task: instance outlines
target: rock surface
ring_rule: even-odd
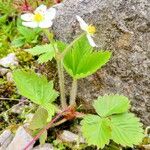
[[[83,137],[81,137],[78,135],[66,130],[65,129],[59,137],[62,141],[67,142],[78,142],[79,141],[81,143],[85,143],[85,141]]]
[[[17,129],[17,130],[14,138],[7,148],[7,150],[22,150],[24,147],[25,149],[25,147],[32,139],[32,137],[28,134],[24,128],[24,126],[23,128],[22,126]],[[30,150],[33,148],[33,145],[32,145],[27,149]]]
[[[108,49],[112,51],[113,55],[110,62],[108,64],[95,74],[83,80],[79,81],[78,97],[84,100],[90,101],[96,98],[100,95],[103,95],[107,93],[119,93],[129,97],[133,104],[132,111],[137,113],[146,126],[150,124],[150,68],[150,4],[149,0],[109,0],[66,0],[61,4],[55,5],[58,10],[57,15],[53,28],[56,34],[56,37],[62,40],[67,42],[72,41],[75,36],[80,32],[79,24],[76,20],[75,15],[79,15],[84,18],[84,20],[91,24],[95,25],[97,28],[97,33],[95,37],[95,42],[99,45],[100,49]]]

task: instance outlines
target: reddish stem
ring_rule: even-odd
[[[39,137],[46,131],[44,130],[48,130],[54,122],[58,120],[63,114],[63,113],[68,111],[69,110],[71,109],[69,107],[60,113],[49,122],[47,126],[42,129],[29,143],[28,142],[28,146],[27,144],[23,150],[28,150],[29,147],[38,139],[39,139]]]
[[[55,3],[58,4],[56,3],[61,3],[62,0],[54,0]]]
[[[24,1],[24,2],[27,7],[28,5],[28,4],[27,0]]]

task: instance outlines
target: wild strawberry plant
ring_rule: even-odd
[[[77,16],[76,17],[80,24],[81,29],[85,31],[80,36],[73,40],[70,44],[55,40],[51,31],[51,30],[46,29],[52,26],[53,20],[55,18],[56,10],[53,8],[47,9],[46,5],[41,5],[32,13],[23,14],[21,18],[24,20],[23,25],[31,28],[35,28],[39,27],[42,28],[50,43],[43,45],[38,45],[32,48],[25,50],[34,56],[38,56],[38,63],[44,63],[53,59],[56,60],[58,72],[59,80],[60,94],[53,88],[53,81],[48,81],[45,76],[37,74],[32,71],[18,70],[14,70],[13,77],[17,87],[20,94],[24,96],[39,106],[35,114],[30,123],[29,128],[35,132],[39,132],[31,142],[27,145],[25,149],[27,149],[33,142],[39,138],[42,144],[46,140],[47,134],[46,130],[54,123],[59,124],[68,119],[74,119],[79,116],[83,118],[81,122],[83,135],[89,145],[95,145],[99,148],[104,148],[105,145],[109,144],[110,140],[112,140],[118,144],[131,147],[140,143],[143,137],[143,132],[142,125],[137,117],[133,114],[129,112],[130,107],[130,103],[127,97],[121,95],[115,94],[105,95],[95,100],[93,106],[97,114],[82,114],[76,111],[76,100],[78,80],[86,77],[94,73],[103,66],[110,60],[111,56],[111,52],[104,50],[99,50],[93,39],[94,33],[96,32],[96,28],[92,25],[88,25],[81,17]],[[70,92],[70,100],[67,104],[66,98],[64,74],[64,69],[72,78],[72,88]],[[61,108],[54,105],[54,101],[59,97],[61,102]],[[58,121],[59,117],[63,117],[63,121]],[[55,113],[58,113],[58,115],[52,119]],[[95,46],[97,48],[95,51]]]

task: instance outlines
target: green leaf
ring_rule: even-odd
[[[0,16],[0,25],[4,25],[4,24],[7,20],[8,17],[6,13],[5,15]]]
[[[93,51],[93,47],[91,47],[85,36],[83,36],[78,40],[77,40],[73,46],[67,53],[65,56],[64,61],[64,66],[67,72],[74,78],[78,79],[86,77],[94,73],[104,65],[108,62],[111,56],[111,52],[107,51]]]
[[[110,123],[109,119],[105,118],[100,118],[99,116],[95,115],[88,115],[82,120],[81,125],[82,123],[82,129],[83,135],[86,139],[88,144],[91,145],[96,145],[97,147],[102,148],[107,144],[109,144],[109,141],[111,137],[111,130],[109,126]]]
[[[68,45],[65,43],[61,41],[56,41],[56,43],[57,47],[60,52],[63,52],[64,50]]]
[[[19,37],[19,38],[14,39],[11,44],[16,47],[20,47],[24,45],[25,43],[25,41],[23,37]]]
[[[52,59],[55,55],[54,49],[52,45],[51,44],[48,44],[44,45],[40,45],[39,47],[39,45],[29,49],[24,50],[26,51],[33,55],[34,56],[39,55],[39,57],[38,62],[41,63],[48,62],[46,61],[52,60]]]
[[[142,143],[143,136],[144,138],[143,133],[142,125],[139,121],[139,119],[134,116],[134,114],[129,113],[125,113],[123,114],[111,116],[111,120],[112,136],[112,140],[117,143],[122,145],[123,146],[128,146],[133,147],[131,146],[136,145],[140,144],[141,141]]]
[[[118,114],[122,113],[127,112],[130,107],[130,103],[127,97],[124,97],[126,96],[115,94],[117,95],[110,94],[112,95],[106,95],[102,97],[99,97],[94,103],[94,105],[93,105],[97,113],[102,117],[110,116],[111,115]]]
[[[54,51],[50,51],[48,52],[43,54],[39,56],[38,62],[40,63],[44,63],[49,61],[50,59],[50,62],[53,58],[55,54]]]
[[[53,48],[51,44],[47,44],[43,45],[38,45],[32,48],[24,50],[26,51],[33,55],[34,56],[43,54],[50,51],[53,51]]]
[[[39,141],[40,141],[40,145],[46,144],[45,143],[45,142],[47,138],[47,131],[46,131],[40,136]]]
[[[17,28],[20,34],[24,37],[26,41],[30,43],[31,42],[34,40],[36,40],[39,35],[39,34],[41,31],[41,29],[39,28],[32,29],[22,26],[18,26]]]
[[[56,112],[56,108],[55,105],[54,105],[50,103],[45,103],[47,104],[43,104],[42,106],[46,111],[47,109],[48,115],[47,122],[49,122],[52,118],[52,117],[55,113]]]
[[[39,108],[35,113],[30,123],[29,128],[32,130],[41,129],[45,126],[46,126],[48,116],[48,112],[43,108]]]
[[[53,102],[56,98],[58,95],[58,94],[53,88],[53,84],[52,82],[48,82],[45,76],[39,75],[38,75],[32,71],[17,70],[13,72],[13,78],[15,82],[20,94],[26,97],[35,103],[40,105]]]

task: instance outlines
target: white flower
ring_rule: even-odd
[[[41,28],[47,28],[51,27],[53,22],[52,21],[55,17],[56,13],[56,9],[55,8],[51,8],[47,9],[48,8],[44,5],[39,5],[41,6],[37,7],[35,11],[33,12],[35,13],[28,13],[21,15],[21,19],[25,22],[22,22],[22,25],[32,28],[40,27]]]
[[[96,32],[96,28],[92,25],[88,25],[80,16],[76,15],[76,17],[80,25],[81,29],[85,31],[89,42],[92,47],[97,47],[97,46],[94,41],[92,37],[93,37],[95,32]]]

